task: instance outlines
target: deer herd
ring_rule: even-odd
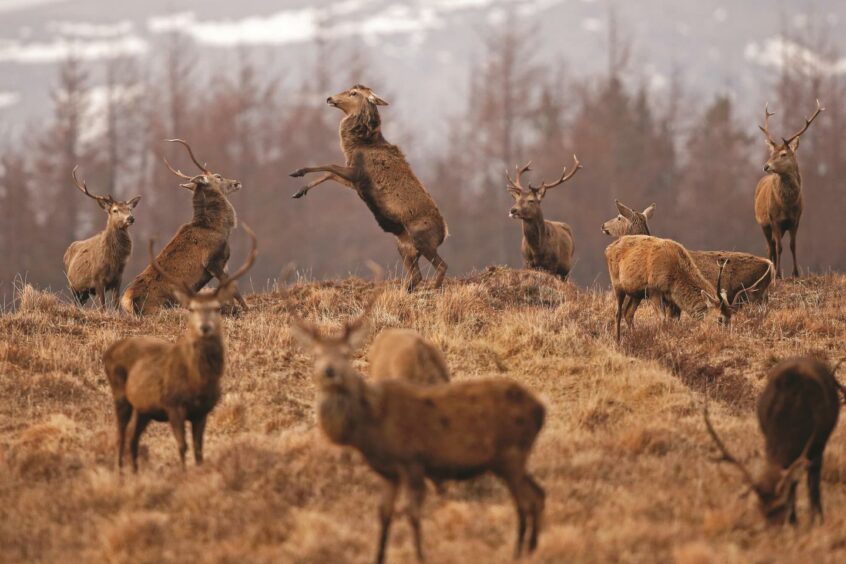
[[[386,329],[376,337],[369,351],[370,378],[355,370],[352,357],[365,342],[368,314],[380,294],[374,292],[361,314],[345,323],[340,332],[329,336],[313,323],[292,314],[289,332],[312,354],[318,425],[332,443],[354,447],[383,482],[377,562],[384,561],[398,494],[407,492],[407,511],[417,555],[422,560],[421,512],[428,481],[466,480],[489,472],[501,480],[512,496],[518,519],[515,555],[537,547],[546,493],[527,469],[527,461],[545,418],[545,405],[519,382],[505,378],[453,381],[442,351],[411,329]],[[205,422],[221,396],[221,380],[226,370],[226,347],[221,310],[234,299],[245,312],[248,308],[235,283],[257,260],[257,236],[244,225],[253,245],[247,261],[233,274],[228,276],[229,238],[238,218],[229,197],[242,183],[211,171],[182,139],[170,140],[183,146],[199,172],[191,176],[164,162],[192,196],[193,216],[155,256],[150,240],[150,263],[125,289],[118,306],[129,315],[149,315],[165,307],[180,306],[188,310],[185,334],[174,343],[143,335],[121,339],[107,348],[102,359],[113,395],[117,426],[117,462],[122,470],[127,438],[133,470],[137,471],[139,440],[150,421],[169,422],[184,467],[187,448],[185,422],[190,421],[195,462],[202,463]],[[769,107],[761,127],[770,153],[754,197],[754,215],[767,240],[769,258],[731,251],[690,251],[676,241],[655,237],[648,226],[656,204],[639,212],[616,200],[619,214],[602,225],[602,232],[616,239],[604,251],[616,306],[615,333],[619,344],[623,319],[631,331],[639,304],[648,299],[667,317],[715,318],[727,326],[735,310],[747,302],[766,301],[769,288],[781,274],[782,235],[789,231],[794,276],[799,276],[795,244],[804,201],[797,157],[799,139],[823,110],[818,101],[816,111],[798,132],[778,143],[769,134]],[[414,291],[423,280],[418,260],[423,256],[436,270],[433,288],[441,287],[448,267],[438,251],[449,230],[433,198],[414,174],[401,150],[383,137],[379,107],[388,105],[371,88],[359,84],[326,100],[344,113],[338,132],[345,163],[298,168],[291,176],[324,172],[293,195],[297,199],[330,180],[355,191],[371,211],[380,227],[396,237],[408,291]],[[842,389],[831,366],[819,360],[797,359],[774,366],[758,402],[758,419],[766,444],[766,468],[757,479],[728,451],[704,410],[706,428],[725,461],[737,466],[757,498],[768,523],[796,522],[795,493],[800,474],[806,471],[813,518],[822,517],[820,478],[824,447],[837,421]],[[63,257],[70,288],[81,305],[93,294],[105,308],[107,291],[117,296],[132,244],[128,231],[141,196],[125,201],[92,194],[73,169],[74,184],[108,214],[105,230],[91,238],[72,243]],[[544,219],[542,203],[549,190],[572,180],[582,166],[577,157],[553,182],[522,186],[532,162],[517,168],[513,180],[506,170],[507,189],[515,201],[508,215],[522,221],[522,254],[526,268],[539,269],[566,281],[573,267],[574,235],[568,224]],[[215,290],[203,290],[213,277],[219,281]]]

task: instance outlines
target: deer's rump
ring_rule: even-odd
[[[447,236],[445,223],[433,199],[413,172],[399,149],[393,146],[379,146],[379,147],[360,149],[353,154],[351,161],[361,172],[360,179],[355,185],[356,192],[372,212],[378,224],[385,231],[396,235],[403,234],[408,224],[422,218],[428,219],[441,231],[440,242]]]
[[[177,233],[158,255],[157,260],[163,269],[175,277],[184,281],[195,291],[204,287],[212,277],[210,270],[223,269],[229,258],[228,240],[217,231],[189,224],[181,226]],[[129,313],[149,313],[172,303],[173,297],[168,285],[149,264],[129,285],[121,300],[122,308]]]

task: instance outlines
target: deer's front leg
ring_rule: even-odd
[[[331,173],[349,182],[354,182],[355,178],[355,169],[347,166],[329,164],[320,166],[300,168],[291,173],[290,176],[295,177],[301,177],[308,173],[319,172],[326,172]]]
[[[309,183],[292,196],[292,198],[300,198],[304,196],[313,188],[329,180],[333,180],[339,184],[347,188],[353,188],[353,183],[332,173],[327,173],[319,178]]]

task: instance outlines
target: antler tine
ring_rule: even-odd
[[[193,178],[183,173],[179,169],[175,169],[168,160],[166,156],[162,155],[162,158],[168,169],[174,174],[179,177],[183,179],[190,180]]]
[[[77,176],[77,172],[79,168],[78,164],[72,169],[72,176],[76,186],[81,191],[87,196],[93,199],[100,201],[108,201],[111,199],[108,197],[95,195],[89,192],[86,182],[83,180],[81,181]]]
[[[522,193],[524,189],[521,183],[521,179],[522,175],[531,170],[532,161],[531,160],[521,167],[519,165],[515,167],[516,173],[515,180],[512,180],[506,168],[505,174],[506,178],[509,183],[513,188],[518,190]]]
[[[716,290],[717,297],[719,300],[723,300],[722,279],[724,269],[728,263],[728,259],[725,259],[720,265],[717,281]]]
[[[209,171],[205,164],[200,164],[200,163],[195,156],[189,144],[185,140],[179,139],[168,139],[165,141],[179,143],[186,147],[190,157],[196,166],[203,172],[207,174],[211,174],[211,171]]]
[[[707,403],[706,401],[703,411],[703,415],[708,433],[720,451],[722,456],[715,461],[720,462],[728,462],[735,465],[741,472],[748,483],[754,488],[755,482],[751,474],[746,467],[731,454],[717,434],[710,420]]]
[[[361,313],[357,316],[344,324],[344,333],[348,335],[354,330],[361,326],[369,315],[378,299],[384,292],[384,290],[380,291],[374,291],[362,309]],[[383,268],[373,261],[368,259],[367,265],[373,275],[374,286],[382,281],[384,274]]]
[[[776,115],[768,111],[768,102],[765,106],[765,117],[763,126],[759,125],[759,129],[764,133],[768,141],[774,145],[776,144],[769,132],[769,125],[768,121],[771,116]]]
[[[193,296],[195,293],[189,285],[183,281],[171,275],[161,268],[157,261],[153,250],[154,244],[154,240],[150,238],[148,247],[150,258],[150,264],[155,271],[165,280],[170,284],[180,289],[190,296]]]
[[[535,188],[530,185],[530,189],[537,191],[545,191],[568,181],[583,167],[575,154],[573,154],[574,164],[572,171],[568,174],[566,165],[563,169],[561,175],[558,180],[548,184],[546,182],[542,182],[540,186]]]
[[[821,107],[819,100],[817,98],[816,103],[816,109],[813,115],[809,118],[805,118],[805,123],[801,130],[796,133],[787,139],[784,140],[786,144],[791,142],[802,135],[821,112],[825,111],[825,108]]]
[[[245,274],[253,265],[257,257],[257,238],[255,232],[250,227],[243,223],[242,222],[242,227],[251,239],[251,250],[245,262],[235,273],[230,276],[224,274],[223,279],[219,281],[221,286],[236,280]]]

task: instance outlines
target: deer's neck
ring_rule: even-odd
[[[192,224],[220,232],[228,236],[229,232],[236,226],[237,221],[235,209],[226,196],[219,192],[212,190],[204,190],[197,188],[194,193],[193,202],[194,213],[192,220]]]
[[[359,112],[345,116],[341,121],[339,129],[341,148],[347,158],[347,164],[350,165],[350,157],[352,152],[359,147],[379,144],[385,141],[381,131],[381,119],[377,107],[371,104],[365,104]]]
[[[541,249],[545,243],[546,237],[546,225],[540,210],[535,218],[522,220],[522,228],[523,236],[528,246],[533,249]]]
[[[351,445],[361,448],[363,441],[362,436],[371,421],[372,415],[370,407],[373,401],[372,396],[374,392],[366,383],[361,375],[356,374],[348,385],[335,389],[321,391],[317,405],[319,423],[326,436],[334,443],[344,445]]]
[[[794,169],[789,172],[777,175],[776,187],[783,201],[793,201],[797,199],[801,192],[801,176],[797,165]]]
[[[108,224],[103,239],[105,254],[113,259],[110,263],[117,264],[124,267],[131,253],[132,247],[132,241],[127,229],[121,229]]]
[[[184,337],[180,347],[183,357],[189,366],[188,374],[194,385],[200,387],[212,387],[216,388],[225,368],[225,358],[223,338],[220,334],[210,337],[198,338],[189,335]]]

